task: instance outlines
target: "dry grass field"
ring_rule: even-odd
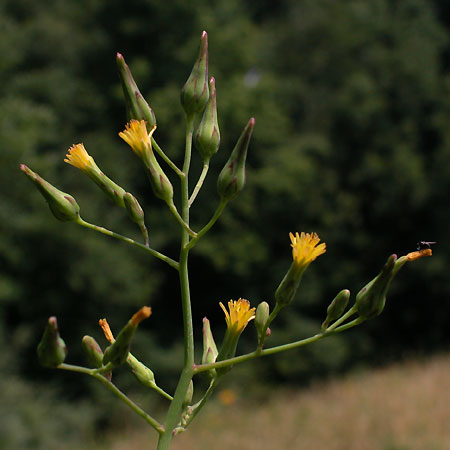
[[[234,401],[229,391],[215,397],[186,432],[176,438],[173,443],[173,450],[285,450],[450,450],[450,354],[423,361],[413,361],[373,371],[349,375],[345,378],[313,386],[304,390],[281,390],[273,394],[263,403],[254,403],[238,398]],[[116,438],[106,446],[113,450],[155,449],[154,433],[144,428],[133,433],[123,440]]]

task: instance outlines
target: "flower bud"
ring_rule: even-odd
[[[156,386],[155,379],[153,372],[141,362],[130,353],[129,353],[127,357],[126,361],[131,370],[133,374],[140,383],[150,388],[154,388]]]
[[[395,268],[395,264],[397,259],[397,255],[393,254],[388,259],[381,271],[376,277],[360,290],[356,297],[355,305],[357,306],[357,310],[360,317],[366,320],[377,316],[383,311],[386,299],[386,295],[392,280],[396,273]]]
[[[49,318],[42,338],[37,348],[38,357],[40,364],[46,367],[54,368],[63,363],[68,351],[64,341],[60,336],[56,317],[53,316]]]
[[[114,366],[118,366],[126,361],[128,356],[132,339],[139,323],[146,318],[150,316],[151,312],[151,307],[143,307],[136,313],[135,313],[118,335],[114,342],[105,350],[103,360],[103,366],[111,362]]]
[[[121,207],[125,207],[123,197],[125,194],[125,190],[109,178],[102,172],[93,159],[86,150],[83,144],[76,144],[70,147],[66,156],[65,162],[79,169],[89,177],[115,204]]]
[[[209,97],[208,80],[208,41],[206,31],[203,31],[200,44],[198,56],[188,79],[181,90],[181,103],[187,115],[189,116],[200,112],[204,109]]]
[[[102,367],[103,356],[103,352],[101,348],[95,339],[89,335],[85,335],[82,339],[82,345],[89,362],[93,367],[98,368]]]
[[[215,362],[218,354],[218,352],[212,333],[209,320],[205,317],[203,320],[203,349],[202,364],[210,364]],[[212,379],[216,376],[216,371],[213,369],[207,372]]]
[[[261,302],[258,306],[256,310],[254,323],[257,331],[258,339],[258,344],[262,344],[267,335],[266,330],[267,330],[266,326],[269,315],[269,306],[267,302]]]
[[[125,99],[128,119],[145,120],[150,130],[156,123],[156,119],[153,111],[141,94],[134,80],[130,70],[123,57],[120,53],[117,53],[116,58],[117,65]]]
[[[219,194],[223,200],[229,201],[239,192],[244,188],[246,179],[245,165],[248,147],[255,123],[255,119],[251,118],[244,129],[233,150],[227,162],[219,175],[217,185]]]
[[[340,291],[330,304],[327,309],[327,316],[325,320],[322,325],[322,332],[326,329],[330,323],[340,318],[344,312],[348,304],[350,296],[350,290],[345,289]]]
[[[127,192],[123,197],[125,206],[130,218],[136,223],[140,226],[144,225],[144,212],[142,208],[135,197],[131,193]]]
[[[31,170],[25,165],[21,163],[20,168],[25,174],[36,186],[46,200],[52,213],[58,220],[65,221],[70,221],[77,222],[79,218],[79,213],[80,209],[75,199],[70,195],[61,191],[43,179],[36,173]]]
[[[191,404],[194,392],[194,389],[193,380],[191,380],[188,387],[183,403],[183,408],[185,408],[189,405]]]
[[[95,339],[91,336],[85,335],[82,339],[82,345],[89,362],[93,367],[97,368],[101,368],[103,365],[102,360],[103,362],[103,352],[101,348]],[[106,371],[101,374],[110,381],[112,377],[112,371]]]
[[[220,133],[217,118],[216,95],[215,80],[212,76],[209,83],[210,89],[210,96],[208,102],[204,111],[203,116],[195,136],[194,141],[195,145],[206,165],[208,163],[212,155],[216,153],[220,144]]]

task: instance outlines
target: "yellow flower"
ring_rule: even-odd
[[[226,318],[227,327],[229,330],[240,334],[244,329],[249,322],[255,318],[255,308],[250,308],[250,304],[247,300],[241,298],[236,301],[230,300],[228,304],[229,313],[220,301],[220,305],[225,314]]]
[[[318,245],[320,239],[316,233],[310,233],[312,234],[301,232],[300,236],[297,231],[294,236],[293,232],[289,234],[291,241],[293,259],[295,264],[300,267],[307,266],[319,256],[326,252],[326,244],[322,243]]]
[[[93,169],[97,168],[93,158],[89,155],[82,143],[76,144],[69,148],[67,155],[66,154],[67,159],[64,159],[65,162],[74,166],[84,171],[87,168],[93,168]]]
[[[146,123],[144,120],[140,120],[140,121],[133,119],[126,126],[125,130],[119,133],[119,135],[125,142],[129,144],[133,151],[141,158],[145,157],[148,151],[151,150],[151,137],[156,128],[156,124],[149,133],[147,132]]]

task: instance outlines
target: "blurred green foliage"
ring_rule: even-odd
[[[225,323],[217,302],[244,296],[254,303],[270,299],[290,263],[289,231],[316,231],[329,249],[307,272],[295,303],[273,324],[272,345],[317,333],[329,302],[341,288],[349,288],[354,294],[377,273],[389,253],[404,254],[415,249],[417,240],[438,240],[433,258],[406,266],[395,281],[382,316],[353,332],[315,346],[265,359],[246,371],[246,381],[300,383],[312,376],[346,370],[363,361],[382,362],[409,352],[425,352],[448,348],[449,284],[447,273],[450,242],[447,236],[450,183],[450,45],[450,9],[444,0],[379,0],[247,2],[131,0],[127,1],[4,0],[0,5],[1,47],[0,76],[0,235],[0,325],[4,358],[0,414],[20,425],[3,427],[13,443],[0,448],[53,448],[47,434],[23,427],[27,420],[17,396],[32,402],[51,425],[57,414],[68,429],[78,420],[80,429],[111,420],[94,410],[77,419],[74,413],[60,413],[48,384],[54,385],[62,404],[101,398],[102,392],[89,380],[39,369],[34,351],[49,315],[56,315],[72,362],[83,363],[81,337],[88,333],[104,343],[96,321],[107,316],[113,330],[117,330],[143,304],[151,304],[154,314],[141,328],[134,344],[136,356],[150,364],[162,386],[172,389],[181,363],[181,320],[176,272],[135,249],[55,220],[39,195],[17,168],[21,161],[79,201],[84,219],[139,239],[138,229],[78,171],[62,162],[71,144],[82,141],[105,173],[136,196],[145,208],[152,246],[176,258],[178,242],[177,225],[162,203],[154,198],[138,161],[116,135],[126,124],[120,85],[115,66],[115,51],[123,54],[158,121],[157,141],[176,162],[181,163],[185,128],[178,94],[190,71],[203,28],[209,32],[210,76],[215,76],[222,144],[192,212],[194,229],[207,222],[217,203],[215,180],[249,117],[256,117],[256,126],[249,152],[247,188],[232,203],[221,220],[192,253],[191,271],[194,318],[200,340],[202,316],[209,317],[217,341],[222,337]],[[240,350],[252,349],[255,341],[250,328]],[[193,164],[193,180],[200,170],[199,157]],[[123,387],[133,383],[124,375]],[[11,397],[8,385],[18,391]]]

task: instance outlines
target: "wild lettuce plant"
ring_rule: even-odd
[[[329,305],[321,328],[312,337],[269,348],[266,343],[279,313],[293,302],[305,271],[314,260],[326,252],[326,243],[321,243],[318,234],[302,232],[290,233],[290,244],[292,248],[292,263],[275,291],[272,306],[265,302],[254,304],[243,298],[218,303],[224,312],[227,329],[221,345],[217,348],[208,318],[203,319],[203,353],[201,362],[194,359],[194,337],[189,279],[189,254],[217,221],[226,206],[245,186],[247,152],[255,124],[255,118],[249,119],[217,180],[218,201],[216,209],[209,221],[199,230],[191,229],[190,212],[207,175],[211,159],[220,147],[220,135],[217,114],[215,79],[208,76],[208,46],[207,33],[203,32],[197,57],[191,73],[181,91],[181,104],[185,113],[186,129],[183,167],[178,167],[156,142],[157,124],[153,111],[141,94],[122,55],[118,53],[116,58],[124,94],[129,121],[119,135],[141,161],[155,196],[166,204],[180,226],[180,250],[177,256],[168,256],[152,247],[146,225],[144,212],[135,196],[110,179],[99,167],[81,142],[70,147],[64,161],[83,172],[139,227],[142,237],[140,242],[84,220],[80,214],[80,208],[73,196],[59,190],[23,164],[20,168],[41,192],[55,217],[62,222],[70,222],[130,244],[163,261],[179,274],[180,299],[184,328],[184,363],[175,392],[167,393],[157,384],[153,370],[130,353],[132,340],[140,323],[151,315],[151,307],[144,306],[134,314],[115,337],[106,319],[101,319],[99,323],[109,344],[104,349],[90,336],[84,336],[81,341],[91,367],[77,366],[65,363],[67,348],[59,332],[56,317],[50,317],[38,349],[39,360],[44,366],[88,375],[96,379],[146,421],[159,435],[157,450],[168,450],[174,436],[185,430],[203,407],[221,379],[238,363],[304,346],[354,327],[380,314],[384,308],[387,292],[393,278],[405,263],[432,254],[428,245],[402,257],[390,255],[378,275],[360,290],[353,305],[349,307],[350,293],[347,289],[340,291]],[[113,383],[114,372],[128,367],[145,389],[153,389],[170,403],[165,418],[159,420],[136,404]],[[240,335],[252,320],[256,329],[254,351],[236,356]],[[203,163],[199,178],[191,190],[189,173],[193,142]],[[196,393],[197,401],[193,402],[194,380],[203,374],[209,378],[209,386],[204,392]],[[167,169],[173,171],[180,184],[181,197],[175,202],[173,184],[165,173]]]

